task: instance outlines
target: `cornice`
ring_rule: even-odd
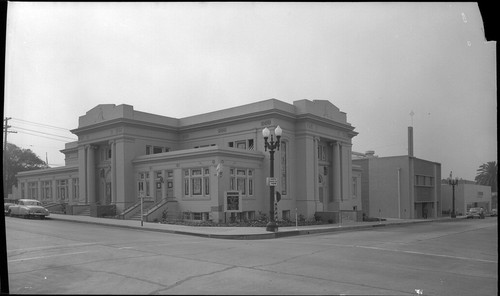
[[[177,132],[178,128],[174,126],[170,126],[161,124],[148,122],[144,121],[127,118],[118,118],[110,120],[99,122],[94,124],[71,130],[72,133],[77,135],[83,133],[90,131],[98,130],[102,130],[119,127],[124,125],[133,126],[148,127],[149,129],[154,128],[152,129],[162,130],[170,132]]]
[[[66,166],[54,168],[41,169],[28,171],[20,172],[15,176],[21,177],[24,177],[42,175],[46,174],[63,173],[71,171],[78,171],[78,167],[79,166],[76,165],[72,166]]]
[[[197,148],[181,150],[148,155],[143,155],[138,157],[131,162],[134,164],[141,164],[153,162],[164,161],[176,161],[186,159],[192,159],[198,157],[216,157],[214,156],[235,157],[241,159],[246,159],[261,160],[265,157],[263,153],[259,151],[255,151],[239,149],[235,148],[221,148],[217,146],[213,146],[209,147]]]

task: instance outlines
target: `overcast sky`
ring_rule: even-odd
[[[10,2],[8,6],[4,112],[14,133],[8,133],[8,141],[33,151],[54,166],[64,164],[63,144],[76,136],[67,131],[78,127],[78,117],[99,104],[130,104],[137,110],[177,118],[200,114],[273,98],[290,103],[303,99],[327,99],[347,114],[347,119],[359,134],[353,138],[353,151],[374,150],[379,157],[408,154],[407,127],[414,124],[414,156],[441,163],[443,178],[453,169],[454,176],[473,180],[480,164],[497,159],[496,43],[485,39],[482,18],[477,4],[460,2],[429,3],[349,3],[138,3]]]

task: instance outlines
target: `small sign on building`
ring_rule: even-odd
[[[224,203],[224,212],[230,212],[228,213],[237,212],[242,212],[242,197],[240,191],[227,191],[225,192]]]
[[[277,178],[275,177],[267,177],[266,180],[266,184],[269,186],[277,186]]]

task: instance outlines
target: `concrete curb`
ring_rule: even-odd
[[[435,222],[451,221],[451,218],[420,220],[414,220],[396,221],[392,222],[388,221],[384,221],[384,223],[369,224],[365,225],[360,224],[354,225],[337,225],[334,227],[324,227],[304,229],[283,230],[278,232],[241,234],[220,234],[197,232],[193,226],[193,231],[185,231],[172,229],[151,227],[147,222],[142,226],[128,225],[116,223],[106,223],[106,219],[102,218],[95,218],[97,221],[81,220],[68,218],[63,215],[59,215],[55,218],[52,214],[48,219],[80,223],[92,224],[113,227],[118,227],[139,230],[160,232],[201,237],[220,239],[247,240],[254,240],[280,238],[293,236],[314,234],[338,232],[363,230],[372,228],[381,227],[399,226],[409,224]],[[465,217],[457,217],[456,219],[462,219]]]

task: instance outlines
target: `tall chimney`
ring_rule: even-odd
[[[413,149],[413,128],[414,127],[410,126],[408,128],[408,155],[413,157],[414,156]]]

